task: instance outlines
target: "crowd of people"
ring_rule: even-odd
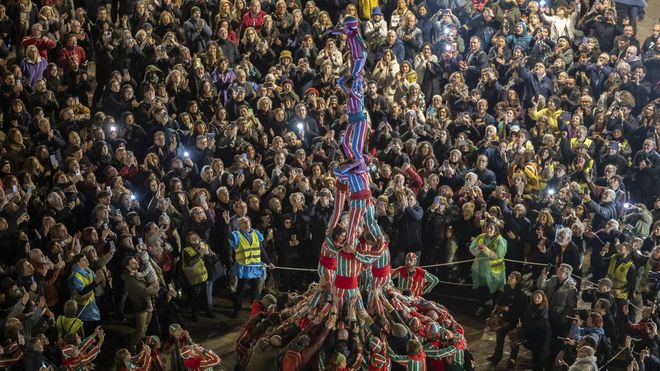
[[[0,3],[0,182],[1,315],[3,328],[0,368],[90,370],[105,338],[104,323],[128,318],[135,322],[128,346],[115,355],[116,369],[159,369],[160,336],[170,345],[161,348],[190,369],[212,368],[220,362],[216,354],[195,344],[178,324],[214,316],[214,298],[230,288],[235,318],[243,308],[245,296],[253,300],[253,315],[244,329],[243,366],[288,364],[296,370],[326,349],[331,367],[344,371],[378,359],[371,369],[421,367],[420,353],[445,362],[443,367],[472,368],[458,328],[444,308],[420,298],[440,280],[473,285],[481,316],[501,317],[494,354],[487,359],[494,368],[502,359],[505,336],[517,333],[507,365],[515,366],[519,344],[531,349],[535,366],[593,370],[606,365],[620,348],[630,371],[660,368],[660,343],[656,305],[660,279],[660,130],[658,108],[660,93],[660,23],[645,31],[638,26],[646,5],[645,0],[262,0],[94,0],[11,0]],[[276,267],[316,269],[344,227],[351,238],[342,243],[353,249],[358,239],[382,253],[384,246],[393,267],[457,262],[417,274],[414,268],[398,272],[399,292],[383,281],[382,292],[364,294],[366,306],[351,293],[337,309],[326,309],[315,274]],[[350,205],[369,205],[365,236],[347,220],[328,230],[342,186],[336,173],[364,155],[369,198],[351,199]],[[355,92],[342,86],[359,64],[365,114],[353,112]],[[364,142],[363,154],[341,143],[349,133]],[[354,58],[354,29],[367,52],[364,59]],[[577,311],[578,296],[592,304],[592,311]],[[263,363],[279,347],[280,362]],[[304,293],[267,297],[272,290]],[[452,344],[450,353],[432,350],[447,342]],[[363,335],[370,322],[375,323],[367,344]],[[293,313],[310,301],[319,307]],[[263,331],[287,323],[271,337]],[[368,124],[351,130],[357,116]],[[324,313],[314,321],[299,313]],[[361,341],[354,341],[346,329],[357,332]],[[431,285],[414,285],[421,276]]]

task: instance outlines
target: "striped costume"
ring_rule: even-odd
[[[328,242],[328,247],[337,254],[337,269],[334,282],[335,292],[335,299],[334,303],[337,313],[341,313],[340,311],[345,300],[350,300],[356,296],[360,295],[358,286],[359,276],[362,268],[362,264],[371,264],[378,258],[375,256],[364,255],[359,252],[351,253],[345,252],[337,248],[336,244]],[[356,301],[359,309],[365,309],[361,299]]]
[[[140,353],[136,356],[131,358],[131,362],[129,366],[122,368],[121,371],[149,371],[154,370],[152,367],[152,353],[149,347],[143,347]]]
[[[349,124],[342,140],[342,148],[347,158],[354,161],[354,163],[364,163],[363,149],[369,126],[363,103],[364,97],[364,80],[360,75],[358,78],[354,78],[350,88],[346,86],[344,80],[340,79],[337,83],[347,95],[347,103]],[[356,165],[344,167],[344,172]]]
[[[391,269],[390,264],[390,255],[388,246],[385,247],[378,259],[373,263],[371,268],[372,278],[368,301],[368,307],[371,308],[375,307],[378,313],[384,313],[382,305],[379,300],[377,300],[379,292],[390,280],[390,273]]]
[[[348,224],[346,228],[347,232],[347,242],[352,243],[356,240],[359,228],[365,216],[366,226],[370,233],[375,239],[379,239],[382,235],[382,231],[375,219],[375,210],[372,204],[371,198],[370,181],[370,175],[367,173],[350,173],[347,177],[348,189],[350,193],[349,214]]]
[[[338,224],[342,214],[348,192],[348,186],[346,182],[346,178],[338,178],[335,182],[335,192],[333,213],[332,214],[328,226],[326,234],[330,234],[330,233]]]
[[[369,351],[367,354],[367,371],[386,371],[390,370],[391,365],[389,355],[387,349],[379,338],[373,335],[369,335]]]
[[[409,355],[400,355],[393,353],[390,348],[390,356],[391,360],[403,366],[405,366],[408,371],[426,371],[426,355],[423,351],[417,354]]]
[[[214,351],[204,349],[197,345],[187,345],[181,348],[181,358],[183,359],[183,363],[186,368],[191,371],[209,371],[214,370],[215,366],[221,365],[221,359]]]
[[[10,345],[4,348],[3,356],[0,360],[0,369],[9,368],[17,364],[23,359],[24,355],[22,348],[16,341],[12,341]]]
[[[62,348],[63,365],[67,371],[84,371],[88,370],[87,365],[92,362],[93,362],[100,352],[100,344],[97,344],[95,334],[82,340],[80,346],[72,345],[67,345]]]
[[[352,16],[346,16],[343,21],[343,28],[335,30],[331,32],[334,35],[338,35],[343,34],[347,36],[347,40],[346,40],[349,50],[352,64],[351,75],[354,77],[360,76],[366,63],[367,55],[367,49],[366,44],[359,31],[359,20]]]
[[[409,290],[412,296],[419,297],[431,291],[439,282],[438,278],[422,268],[416,267],[413,272],[409,272],[405,266],[401,266],[393,271],[391,276],[392,280],[397,279],[397,287],[401,290]]]
[[[452,345],[451,347],[436,349],[429,349],[413,355],[400,355],[393,352],[391,348],[389,350],[391,360],[403,366],[406,366],[408,371],[427,371],[426,363],[426,359],[441,359],[450,356],[456,352],[456,350]],[[431,370],[435,370],[433,367]]]
[[[315,308],[323,297],[328,293],[332,294],[334,290],[333,284],[335,273],[337,266],[337,253],[329,248],[328,244],[332,243],[330,237],[326,237],[326,239],[322,244],[318,266],[319,284],[319,288],[313,295],[308,308]]]

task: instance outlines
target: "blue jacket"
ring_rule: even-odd
[[[78,273],[89,278],[93,283],[95,279],[95,273],[90,269],[84,269],[76,265],[72,267],[71,275],[68,280],[69,289],[73,292],[74,291],[82,293],[86,286],[72,273]],[[78,318],[83,321],[100,321],[101,317],[100,312],[95,300],[89,304],[80,308],[80,312]]]

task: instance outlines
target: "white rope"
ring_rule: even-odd
[[[317,269],[303,268],[286,267],[278,266],[274,266],[273,269],[283,270],[300,271],[313,272],[317,272]]]
[[[446,281],[438,281],[438,284],[443,284],[461,286],[473,286],[473,284],[471,283],[465,283]]]
[[[616,359],[621,353],[627,349],[627,348],[623,347],[625,348],[623,348],[611,358],[598,369],[600,370],[604,369],[607,365]]]

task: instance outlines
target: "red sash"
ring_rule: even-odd
[[[372,267],[372,275],[374,278],[379,277],[377,278],[386,277],[390,274],[391,270],[391,266],[389,264],[385,266],[380,268],[374,267]]]
[[[357,200],[368,199],[370,198],[372,194],[370,190],[366,189],[368,190],[364,190],[356,192],[351,193],[350,198],[352,200]]]
[[[331,270],[336,270],[337,266],[337,261],[336,257],[329,257],[322,255],[321,254],[319,261],[319,263],[321,266]]]
[[[339,276],[339,275],[335,277],[335,284],[336,288],[341,289],[354,289],[358,288],[358,277],[353,277]]]

